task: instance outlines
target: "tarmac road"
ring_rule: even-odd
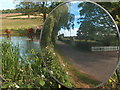
[[[115,52],[85,52],[75,49],[69,45],[64,43],[60,41],[57,41],[57,45],[60,50],[60,51],[62,54],[63,55],[67,58],[67,61],[68,59],[70,63],[79,71],[86,74],[90,77],[94,79],[95,80],[99,80],[97,81],[103,82],[105,81],[111,76],[115,69],[118,61],[117,52],[113,51]]]

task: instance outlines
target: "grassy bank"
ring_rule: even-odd
[[[11,15],[9,16],[5,15],[2,17],[2,21],[0,21],[2,24],[2,32],[1,30],[2,34],[6,33],[4,31],[7,29],[11,29],[13,35],[17,34],[21,33],[19,34],[23,33],[23,34],[27,32],[25,30],[29,29],[27,28],[32,28],[36,26],[44,24],[43,23],[43,21],[41,16],[37,17],[33,16],[31,18],[27,18],[27,16],[23,15]],[[15,18],[10,18],[10,17],[14,17]]]
[[[42,24],[42,20],[39,18],[33,18],[29,19],[25,18],[25,19],[18,18],[16,19],[2,19],[2,27],[3,31],[5,29],[15,29],[16,30],[21,29],[25,29],[37,26],[37,25],[41,25]]]

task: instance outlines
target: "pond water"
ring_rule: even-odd
[[[34,49],[39,52],[40,52],[40,45],[39,38],[34,37],[33,39],[32,39],[28,37],[27,37],[23,36],[25,37],[21,36],[12,36],[12,37],[8,39],[7,37],[0,37],[0,40],[7,40],[12,42],[13,44],[13,46],[18,46],[20,50],[20,55],[22,56],[26,56],[24,55],[29,54],[28,51],[32,49]]]

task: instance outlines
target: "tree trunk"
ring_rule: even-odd
[[[45,2],[42,3],[42,9],[43,7],[42,11],[43,9],[43,21],[47,20],[46,19],[46,13]]]
[[[43,16],[43,20],[45,23],[46,17],[46,13],[44,13]]]
[[[28,14],[28,18],[30,18],[30,14]]]

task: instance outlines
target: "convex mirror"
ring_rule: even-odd
[[[46,19],[42,33],[41,45],[42,51],[42,55],[46,66],[52,76],[60,83],[68,87],[79,88],[91,88],[99,86],[108,80],[116,68],[116,66],[118,63],[119,42],[118,39],[119,39],[118,28],[114,22],[114,21],[110,14],[103,8],[99,5],[90,1],[91,2],[81,1],[71,1],[73,2],[69,2],[63,3],[56,8],[49,14],[47,19]]]

